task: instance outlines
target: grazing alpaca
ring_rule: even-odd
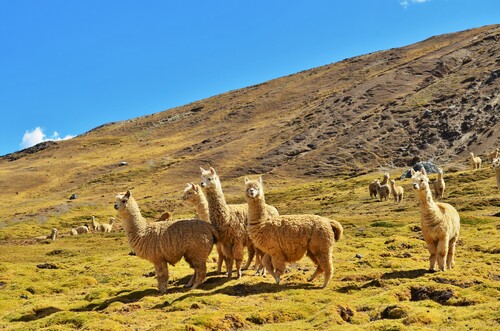
[[[89,232],[89,229],[87,225],[83,225],[76,228],[72,228],[70,231],[70,235],[74,236],[77,235],[84,234]]]
[[[371,183],[369,185],[369,189],[370,197],[378,198],[377,197],[378,190],[377,189],[379,185],[380,187],[380,181],[377,179],[376,179]]]
[[[200,167],[201,173],[201,186],[204,190],[208,202],[209,208],[210,221],[219,233],[219,238],[222,245],[222,251],[225,257],[226,268],[228,271],[228,277],[232,277],[232,266],[234,261],[236,266],[237,278],[241,278],[241,265],[243,258],[243,251],[244,247],[248,247],[249,255],[247,263],[243,269],[248,268],[255,253],[252,242],[248,236],[246,228],[248,221],[248,206],[245,204],[227,205],[222,189],[219,177],[213,168],[206,170]],[[267,212],[278,215],[277,209],[272,206],[266,205]]]
[[[395,180],[390,180],[391,185],[390,185],[392,193],[393,193],[394,201],[394,203],[397,203],[402,201],[403,200],[404,190],[402,186],[396,186]]]
[[[92,216],[91,219],[91,225],[89,229],[90,230],[99,230],[100,224],[100,223],[96,221],[94,216]]]
[[[117,195],[114,207],[123,221],[125,230],[130,244],[137,256],[147,260],[154,264],[158,282],[158,290],[162,293],[166,293],[168,280],[168,264],[174,265],[183,257],[193,270],[194,274],[185,286],[195,288],[204,281],[206,274],[206,262],[216,238],[216,232],[209,223],[201,220],[190,219],[149,223],[142,217],[140,210],[130,191],[126,193]]]
[[[56,228],[53,228],[50,235],[43,236],[39,236],[35,238],[35,240],[40,241],[50,239],[54,241],[57,237],[58,231]]]
[[[500,157],[497,158],[492,161],[492,165],[494,169],[496,174],[496,179],[497,187],[500,191]]]
[[[433,184],[435,193],[435,198],[438,199],[442,199],[444,194],[445,188],[446,187],[445,184],[443,176],[443,171],[440,167],[438,170],[438,176],[436,180]]]
[[[111,217],[109,223],[110,224],[101,224],[99,228],[99,231],[102,232],[111,232],[114,224],[115,222],[115,218]]]
[[[316,276],[324,272],[324,282],[322,287],[327,287],[333,272],[332,253],[334,242],[342,238],[343,228],[339,222],[315,215],[287,215],[271,216],[267,213],[262,182],[261,178],[257,181],[245,178],[246,190],[246,195],[249,211],[248,233],[255,246],[266,254],[263,258],[264,265],[273,276],[278,285],[280,281],[280,276],[284,273],[287,262],[293,262],[299,260],[306,254],[318,267],[308,281],[314,280]]]
[[[204,221],[210,222],[208,202],[203,192],[199,186],[191,182],[187,184],[187,186],[184,190],[182,199],[190,204],[195,207],[196,211],[196,215],[195,217]],[[222,245],[219,241],[216,245],[218,255],[217,264],[217,273],[220,274],[222,269],[222,265],[224,258],[222,250]]]
[[[446,268],[451,269],[454,264],[454,260],[455,246],[459,236],[460,226],[460,218],[458,213],[454,207],[445,203],[435,203],[433,200],[426,171],[423,167],[420,172],[411,171],[412,175],[413,187],[416,192],[420,204],[421,214],[421,226],[424,238],[430,253],[430,271],[435,269],[436,258],[440,270],[444,271]]]
[[[471,163],[473,170],[480,169],[482,161],[480,157],[476,157],[475,158],[474,153],[470,152],[471,159]]]

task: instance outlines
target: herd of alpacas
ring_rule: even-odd
[[[201,184],[189,183],[184,190],[182,199],[196,210],[195,218],[174,220],[171,213],[166,212],[155,222],[149,222],[144,219],[137,203],[130,191],[116,195],[114,206],[125,230],[130,245],[136,255],[154,264],[160,294],[166,292],[169,276],[168,265],[174,265],[183,258],[195,272],[184,287],[196,288],[205,280],[207,272],[206,262],[215,244],[218,255],[216,272],[220,274],[224,263],[229,279],[233,274],[233,267],[239,280],[243,270],[248,270],[255,255],[256,274],[265,275],[268,271],[278,285],[286,269],[286,264],[300,260],[305,254],[316,264],[316,269],[307,281],[313,281],[318,275],[325,274],[322,287],[326,287],[332,278],[333,268],[332,256],[334,243],[342,238],[344,228],[338,221],[321,216],[308,214],[294,215],[281,215],[275,207],[266,203],[262,177],[255,180],[244,178],[246,204],[227,204],[219,177],[214,168],[207,170],[201,168]],[[429,270],[436,271],[436,261],[439,271],[453,268],[455,249],[460,230],[460,218],[456,209],[449,204],[435,201],[443,199],[445,185],[442,169],[438,169],[437,178],[433,183],[434,195],[431,191],[431,184],[426,170],[423,166],[420,171],[411,170],[412,187],[420,206],[422,234],[429,252]],[[405,190],[385,173],[382,180],[376,179],[368,187],[370,196],[386,202],[392,193],[394,203],[402,203]],[[92,215],[91,224],[71,229],[70,234],[77,235],[93,231],[108,232],[112,230],[115,219],[111,218],[109,224],[99,224]],[[489,155],[496,175],[497,186],[500,191],[500,153],[498,148]],[[482,160],[470,152],[472,169],[480,169]],[[39,240],[50,239],[55,240],[58,231],[54,228],[50,235],[35,238]],[[242,267],[245,248],[248,253],[247,263]]]

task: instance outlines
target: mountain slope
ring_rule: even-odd
[[[174,109],[122,122],[107,124],[68,141],[47,144],[0,158],[0,174],[5,187],[0,195],[1,217],[13,217],[16,213],[27,214],[40,212],[41,208],[54,208],[54,201],[63,201],[72,193],[79,193],[83,202],[96,204],[96,197],[133,187],[148,196],[177,193],[184,183],[198,178],[199,166],[215,166],[226,179],[254,173],[268,173],[276,178],[306,181],[319,177],[352,176],[384,168],[408,166],[418,160],[432,159],[441,164],[462,162],[471,150],[480,155],[500,145],[499,103],[500,24],[430,38],[424,41],[405,47],[368,54],[216,96]],[[130,165],[119,167],[120,161],[126,161]]]

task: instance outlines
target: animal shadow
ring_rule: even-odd
[[[93,303],[83,307],[71,309],[71,311],[77,312],[94,311],[92,310],[98,311],[106,309],[109,305],[115,302],[127,303],[131,303],[139,301],[143,298],[147,296],[153,296],[158,295],[159,292],[155,289],[145,289],[147,290],[136,291],[125,293],[127,294],[118,295],[105,301],[101,303]],[[125,291],[119,292],[124,293]]]

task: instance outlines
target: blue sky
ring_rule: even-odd
[[[165,110],[225,92],[370,52],[408,45],[435,35],[487,25],[500,23],[500,0],[314,0],[310,1],[280,0],[225,1],[85,0],[0,0],[0,110],[2,115],[0,123],[0,156],[46,140],[57,140],[73,137],[105,123],[128,119]]]

